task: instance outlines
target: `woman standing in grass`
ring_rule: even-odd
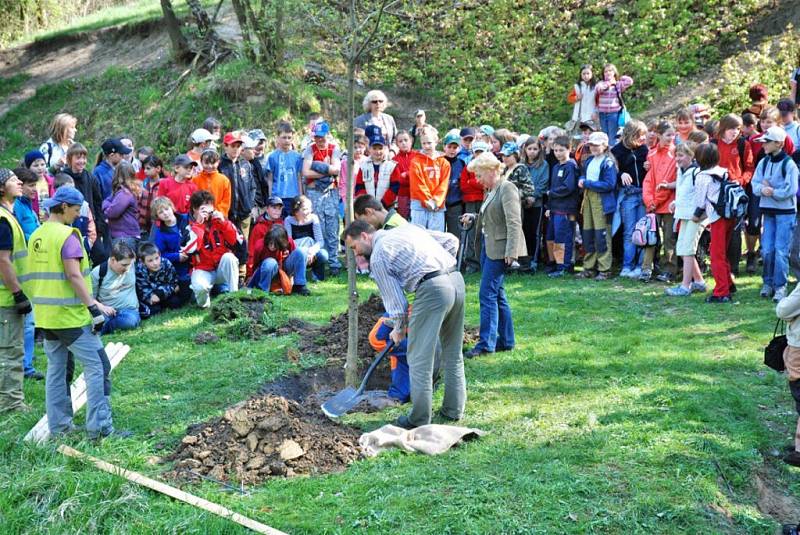
[[[520,196],[516,186],[502,174],[505,165],[489,153],[484,153],[471,161],[468,168],[484,186],[487,192],[476,221],[476,236],[484,236],[481,248],[481,280],[479,293],[480,309],[480,338],[475,347],[465,354],[465,358],[472,358],[483,354],[514,349],[515,341],[512,317],[504,286],[505,271],[518,258],[527,254],[521,223],[521,209]],[[474,220],[477,214],[464,214],[463,221]]]

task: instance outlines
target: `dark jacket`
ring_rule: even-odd
[[[231,206],[228,219],[236,223],[247,218],[250,214],[252,209],[255,205],[256,185],[253,178],[252,165],[241,157],[234,163],[226,154],[222,154],[218,171],[226,176],[231,182]]]
[[[189,220],[188,216],[181,214],[176,214],[176,224],[174,228],[168,228],[162,223],[153,225],[151,238],[162,254],[162,257],[170,261],[177,272],[180,281],[185,281],[190,279],[189,272],[190,264],[188,260],[180,262],[180,250],[189,240]]]
[[[466,166],[465,162],[458,157],[452,158],[445,157],[450,164],[451,168],[448,189],[445,202],[446,206],[462,203],[462,193],[460,183],[462,173]]]
[[[577,164],[574,160],[570,159],[564,164],[556,163],[551,169],[550,189],[548,195],[548,209],[554,212],[577,215],[579,194],[577,185],[579,170]]]
[[[625,189],[621,181],[621,177],[623,173],[627,173],[632,177],[633,181],[631,186],[637,188],[641,189],[646,175],[644,167],[649,150],[647,146],[643,145],[635,149],[631,149],[627,147],[622,143],[617,143],[611,150],[611,154],[616,158],[618,170],[618,177],[617,182],[618,186],[621,190]]]
[[[137,296],[140,303],[149,306],[152,295],[157,295],[162,302],[175,293],[178,283],[178,276],[175,269],[170,261],[162,257],[160,269],[156,272],[152,272],[145,266],[143,262],[137,262],[135,267]]]
[[[266,176],[266,172],[262,164],[258,159],[248,162],[251,168],[251,173],[255,187],[254,206],[261,208],[265,208],[270,195],[270,194]]]
[[[108,236],[108,226],[104,214],[102,205],[103,201],[102,195],[96,182],[89,174],[86,170],[79,174],[74,172],[69,167],[65,167],[63,171],[72,177],[76,188],[83,194],[85,200],[88,204],[93,216],[98,236]]]

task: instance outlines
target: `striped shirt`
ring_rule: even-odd
[[[405,317],[408,304],[404,292],[413,293],[423,276],[429,273],[454,267],[456,263],[456,255],[459,242],[457,238],[452,234],[428,230],[413,224],[407,224],[392,229],[376,231],[373,240],[373,248],[370,258],[370,275],[375,281],[382,297],[386,311],[397,326],[405,326]]]
[[[614,113],[620,111],[623,107],[619,97],[629,87],[633,84],[633,79],[628,76],[622,76],[619,81],[612,85],[605,81],[601,81],[596,84],[596,90],[599,94],[597,111],[601,113]]]

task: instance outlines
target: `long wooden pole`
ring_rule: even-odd
[[[62,444],[57,447],[58,451],[66,456],[89,462],[99,469],[114,475],[122,477],[134,483],[138,484],[227,519],[239,524],[257,533],[272,535],[287,535],[286,533],[234,512],[222,506],[191,494],[166,484],[147,477],[139,473],[125,469],[84,453]]]

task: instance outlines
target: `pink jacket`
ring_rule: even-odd
[[[622,110],[622,105],[618,96],[633,84],[633,79],[628,76],[621,76],[619,80],[614,84],[609,85],[607,81],[601,81],[596,84],[597,97],[598,101],[597,111],[601,113],[614,113]]]

